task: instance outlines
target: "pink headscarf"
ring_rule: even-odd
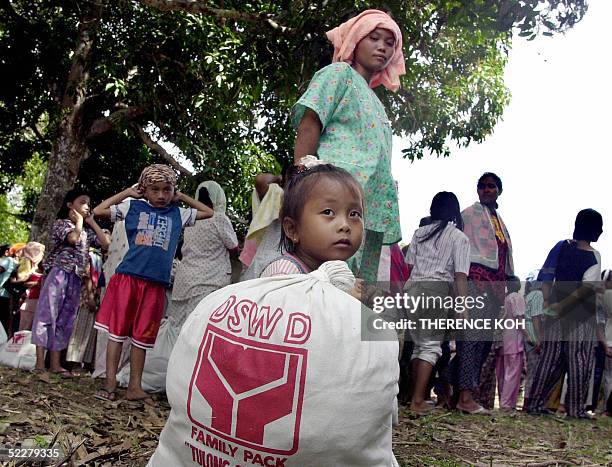
[[[381,84],[393,92],[398,91],[400,84],[399,77],[405,73],[405,63],[402,48],[402,34],[396,22],[388,15],[380,10],[371,9],[364,11],[358,15],[326,33],[328,38],[334,46],[333,62],[343,61],[351,63],[353,59],[355,49],[358,43],[376,28],[383,28],[392,32],[395,37],[395,49],[391,59],[385,69],[373,75],[369,84],[370,88],[374,88]]]
[[[33,263],[34,267],[43,259],[44,254],[45,250],[45,246],[43,244],[36,242],[28,242],[22,250],[22,257],[29,259]]]

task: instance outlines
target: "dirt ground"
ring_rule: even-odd
[[[114,402],[99,401],[92,396],[100,383],[86,376],[64,381],[54,376],[50,384],[38,380],[37,376],[24,371],[0,367],[0,446],[42,448],[59,447],[63,455],[47,464],[33,463],[24,459],[4,460],[0,464],[10,466],[26,465],[111,466],[144,466],[153,452],[169,411],[169,407],[164,396],[156,396],[158,407],[154,408],[121,400]],[[580,421],[551,417],[534,417],[521,414],[511,415],[496,413],[492,416],[464,416],[444,411],[435,411],[431,416],[411,421],[402,410],[399,427],[394,432],[394,452],[401,466],[461,466],[465,465],[492,466],[612,465],[612,418],[600,417],[594,421]]]

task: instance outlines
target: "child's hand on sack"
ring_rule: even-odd
[[[354,288],[349,291],[349,294],[361,302],[364,289],[364,283],[363,279],[356,278]]]

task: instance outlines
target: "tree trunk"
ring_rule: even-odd
[[[59,124],[55,142],[50,156],[43,186],[31,227],[30,239],[44,243],[49,249],[51,242],[52,227],[67,192],[72,189],[77,178],[81,163],[89,153],[86,141],[88,129],[83,127],[83,115],[87,89],[86,90],[92,48],[102,14],[103,1],[90,2],[81,20],[77,42],[75,46],[71,67],[61,103],[64,115]]]
[[[77,133],[73,127],[74,123],[74,111],[62,119],[59,126],[56,140],[48,161],[47,171],[32,223],[30,234],[30,239],[44,243],[48,249],[51,245],[51,236],[53,224],[67,192],[72,189],[77,178],[80,165],[87,155],[87,148],[84,138]]]

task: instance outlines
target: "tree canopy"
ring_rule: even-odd
[[[426,154],[449,155],[448,141],[464,145],[482,140],[492,131],[510,97],[502,79],[513,32],[532,38],[567,30],[583,17],[587,8],[586,0],[431,0],[371,2],[338,0],[263,1],[123,0],[119,1],[3,0],[0,15],[0,72],[11,77],[0,90],[0,192],[7,192],[33,155],[49,160],[49,168],[34,220],[35,235],[42,235],[57,212],[62,196],[75,182],[84,185],[97,201],[134,182],[141,168],[153,161],[168,161],[185,174],[179,163],[156,143],[161,140],[173,143],[193,166],[198,177],[182,177],[186,189],[205,178],[213,178],[225,188],[236,215],[246,216],[253,175],[262,170],[277,170],[291,158],[294,133],[290,123],[290,110],[316,70],[330,62],[332,49],[323,33],[365,8],[377,7],[390,12],[403,30],[407,73],[397,94],[377,90],[387,109],[396,135],[406,136],[405,157],[419,158]]]

